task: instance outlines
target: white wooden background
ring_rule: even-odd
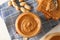
[[[0,17],[0,40],[11,40],[7,29],[3,19]]]

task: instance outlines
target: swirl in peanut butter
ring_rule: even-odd
[[[20,22],[20,27],[19,27],[22,33],[25,34],[29,34],[27,35],[34,33],[36,31],[37,27],[37,23],[35,19],[34,20],[33,16],[29,15],[23,15],[25,16],[21,17]]]

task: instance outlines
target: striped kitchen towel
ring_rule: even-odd
[[[5,22],[10,35],[12,40],[23,40],[23,37],[20,35],[16,33],[15,26],[15,21],[19,14],[20,16],[21,12],[16,10],[14,10],[16,9],[11,6],[10,8],[7,4],[7,2],[5,3],[4,4],[0,6],[0,14],[2,18],[3,18]],[[43,36],[55,26],[60,22],[60,21],[56,21],[52,20],[46,21],[46,20],[43,14],[42,13],[37,11],[36,8],[37,4],[35,0],[25,0],[31,7],[32,5],[32,9],[31,12],[35,13],[37,15],[41,18],[42,22],[42,29],[40,33],[34,37],[28,39],[31,40],[38,40]]]

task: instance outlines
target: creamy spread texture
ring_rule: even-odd
[[[30,34],[34,32],[35,29],[37,29],[37,23],[35,19],[30,15],[26,15],[22,17],[21,16],[20,24],[21,22],[20,27],[20,29],[22,33],[26,34]]]
[[[55,36],[50,39],[51,40],[60,40],[60,36]]]
[[[28,37],[35,36],[38,32],[39,34],[39,32],[41,28],[41,22],[38,16],[30,12],[25,12],[27,13],[21,13],[23,14],[19,15],[16,21],[16,28],[17,32],[23,36]]]

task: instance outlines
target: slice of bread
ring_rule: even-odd
[[[37,10],[43,12],[43,13],[47,19],[53,18],[52,19],[56,20],[60,19],[60,15],[59,17],[60,13],[60,0],[54,0],[56,1],[52,0],[37,0],[38,6],[37,5]],[[47,16],[48,16],[48,17],[47,18]]]

